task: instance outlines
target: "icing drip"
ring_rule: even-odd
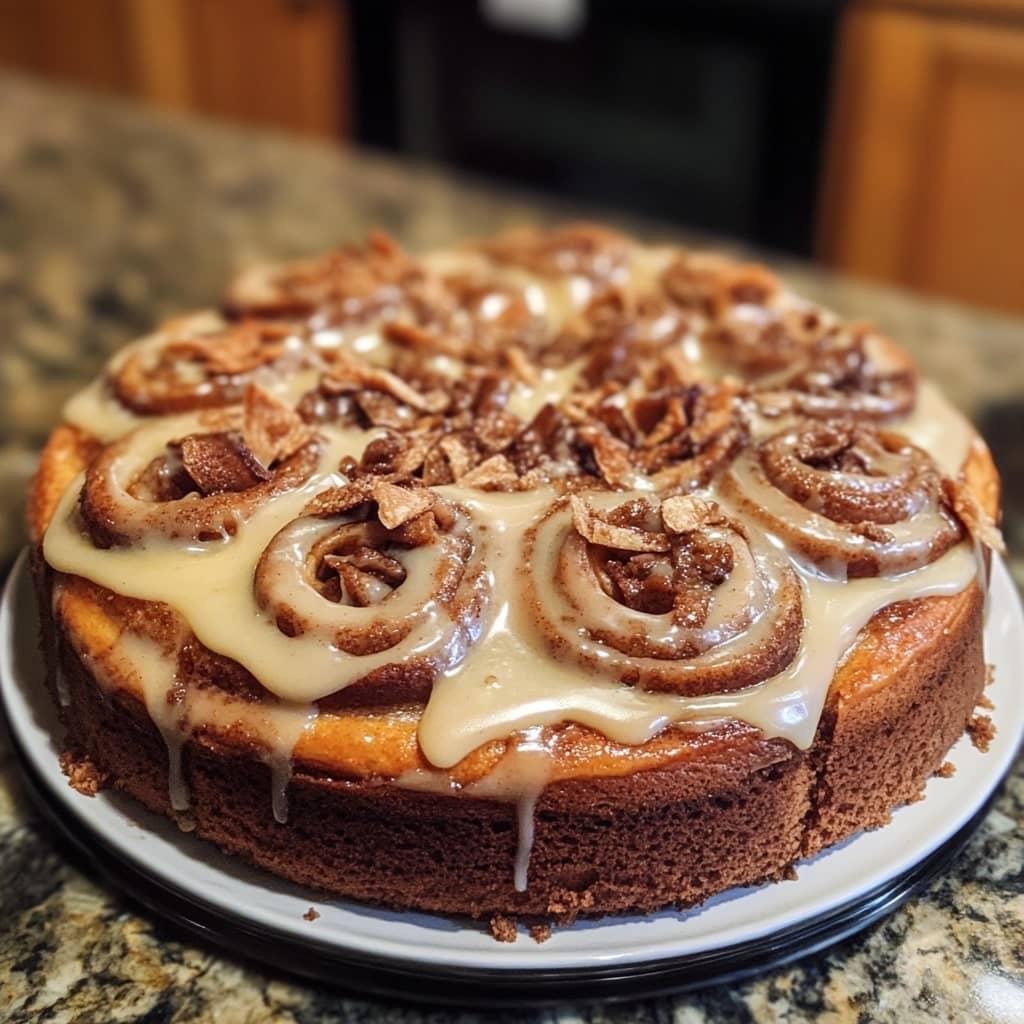
[[[134,633],[125,632],[118,640],[116,646],[116,658],[136,677],[151,719],[159,731],[167,748],[169,800],[173,811],[186,811],[190,806],[190,794],[182,773],[182,750],[189,733],[185,711],[175,692],[176,663],[174,659],[167,656],[153,641]]]
[[[279,711],[272,716],[273,738],[263,759],[270,769],[271,779],[271,800],[273,816],[278,823],[285,824],[288,819],[288,788],[293,772],[293,752],[301,736],[311,728],[318,716],[317,705],[286,710],[283,714]]]
[[[552,760],[550,741],[541,727],[532,727],[511,738],[509,748],[498,763],[487,775],[467,786],[461,786],[445,772],[417,768],[403,773],[394,780],[395,785],[401,788],[443,795],[455,795],[459,793],[504,802],[514,802],[516,809],[517,846],[514,862],[514,886],[517,892],[526,891],[529,865],[534,844],[536,806],[551,776]]]
[[[66,708],[70,706],[71,702],[71,696],[66,675],[62,667],[58,664],[56,667],[54,675],[55,688],[60,708]]]
[[[137,634],[125,632],[117,640],[111,652],[116,669],[130,675],[139,686],[151,719],[167,746],[169,802],[175,811],[187,811],[190,806],[189,790],[182,771],[182,752],[185,744],[199,729],[215,728],[225,732],[239,724],[263,751],[260,756],[271,772],[271,810],[277,822],[286,823],[288,814],[287,788],[292,774],[292,759],[295,746],[316,720],[319,711],[315,705],[249,705],[233,699],[218,690],[176,689],[175,659],[150,640]]]
[[[551,770],[551,752],[545,742],[542,728],[532,726],[514,740],[511,748],[484,778],[464,789],[465,793],[492,799],[516,802],[517,849],[514,865],[514,887],[517,892],[524,892],[527,887],[528,870],[535,837],[535,811],[537,803],[549,779]]]

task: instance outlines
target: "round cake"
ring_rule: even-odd
[[[985,445],[889,338],[796,297],[764,267],[676,247],[643,245],[608,229],[584,224],[523,230],[413,258],[383,234],[303,263],[252,268],[231,284],[221,309],[177,318],[117,354],[100,379],[72,400],[46,448],[28,505],[50,688],[66,726],[65,771],[81,791],[113,786],[228,852],[313,890],[382,905],[485,918],[506,938],[512,917],[538,923],[695,904],[726,888],[791,877],[795,863],[862,829],[883,826],[896,806],[916,798],[967,727],[983,740],[983,616],[990,550],[998,547],[998,478]]]

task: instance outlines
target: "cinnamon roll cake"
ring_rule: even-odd
[[[888,337],[800,299],[763,267],[681,248],[644,246],[600,226],[577,225],[521,231],[414,258],[383,235],[302,263],[252,268],[230,285],[221,309],[173,319],[114,358],[100,379],[72,400],[46,448],[29,503],[50,688],[67,728],[65,766],[79,787],[113,786],[227,851],[310,888],[381,905],[479,917],[553,920],[694,904],[725,888],[787,878],[798,861],[860,830],[884,825],[894,808],[919,796],[983,701],[982,621],[990,551],[998,548],[998,479],[985,445]]]

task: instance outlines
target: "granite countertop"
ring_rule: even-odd
[[[306,255],[381,226],[415,250],[518,223],[561,218],[581,212],[474,184],[363,152],[153,114],[131,106],[0,75],[0,324],[0,564],[8,564],[21,541],[20,508],[36,454],[68,396],[93,374],[108,354],[166,315],[215,302],[232,270],[255,259]],[[224,956],[183,936],[120,896],[51,833],[29,803],[5,738],[0,732],[0,1021],[281,1022],[475,1020],[479,1014],[408,1008],[319,988]],[[741,983],[640,1003],[504,1013],[503,1019],[719,1022],[973,1021],[998,1023],[1024,1020],[1024,763],[1018,763],[981,828],[947,872],[893,916],[829,951]],[[798,289],[850,316],[869,316],[914,352],[924,367],[989,436],[1007,483],[1007,535],[1014,550],[1024,552],[1024,468],[1017,439],[1024,427],[1024,322],[964,309],[794,265],[783,268]],[[678,232],[615,218],[648,237],[672,238]],[[1024,581],[1024,563],[1013,562],[1018,582]]]

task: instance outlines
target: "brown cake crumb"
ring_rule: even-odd
[[[304,920],[312,922],[318,919],[321,915],[312,906],[302,915]]]
[[[492,917],[489,922],[489,929],[493,938],[497,941],[502,942],[515,942],[517,937],[516,919],[502,914],[497,914]]]
[[[997,730],[991,719],[987,715],[975,714],[967,724],[967,732],[975,748],[983,753],[987,752]]]
[[[987,687],[993,683],[995,674],[995,665],[992,663],[986,663],[985,668],[985,681],[984,685]]]
[[[67,777],[72,788],[83,795],[92,797],[106,785],[109,775],[100,769],[86,756],[76,756],[69,751],[64,751],[60,757],[60,763],[62,770]]]
[[[990,698],[983,694],[979,699],[976,706],[985,710],[990,710],[994,709],[994,705]]]
[[[594,903],[593,893],[589,890],[581,893],[570,890],[553,890],[547,909],[549,914],[556,915],[560,924],[570,924],[574,922],[577,916],[593,907]]]
[[[955,765],[951,762],[947,760],[942,763],[935,773],[936,776],[942,778],[949,778],[953,777],[956,771]]]
[[[547,924],[535,924],[529,927],[529,932],[533,940],[539,944],[545,942],[551,937],[552,931],[551,926]]]

